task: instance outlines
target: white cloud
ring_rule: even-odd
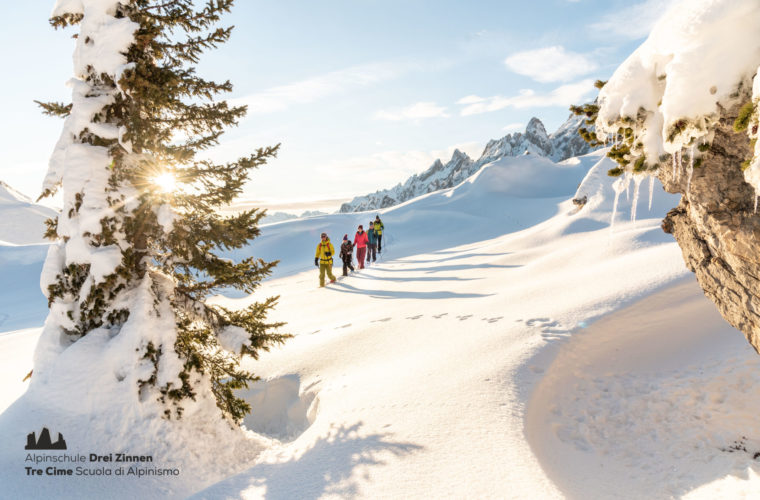
[[[553,46],[539,49],[516,53],[506,58],[504,62],[506,66],[516,73],[527,76],[539,82],[567,81],[593,71],[598,67],[596,63],[585,55],[568,51],[563,46]]]
[[[474,104],[482,102],[485,99],[476,95],[469,95],[457,101],[457,104]]]
[[[667,10],[680,0],[645,0],[643,1],[614,11],[601,17],[600,21],[593,23],[588,27],[604,36],[623,37],[627,39],[637,39],[647,37],[657,20],[663,16]]]
[[[468,96],[457,102],[465,106],[460,112],[461,116],[471,115],[497,111],[508,107],[519,108],[561,106],[566,106],[582,102],[594,89],[594,80],[588,79],[561,86],[548,93],[538,93],[529,89],[520,90],[519,95],[510,97],[500,96],[494,96],[483,98],[476,96]]]
[[[344,92],[356,87],[361,87],[392,79],[397,77],[413,68],[413,65],[402,63],[376,63],[356,66],[316,76],[292,83],[275,87],[244,97],[230,100],[233,105],[248,105],[248,114],[259,114],[283,110],[294,104],[309,103],[328,96]]]
[[[404,108],[389,110],[381,110],[375,113],[375,118],[385,120],[394,121],[409,120],[418,121],[422,119],[439,117],[446,118],[450,116],[446,112],[446,108],[437,105],[433,102],[419,102]]]
[[[525,124],[521,123],[512,123],[503,127],[502,130],[506,132],[517,131],[523,130],[525,128]]]

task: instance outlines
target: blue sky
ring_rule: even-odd
[[[282,142],[281,156],[254,173],[244,196],[270,207],[293,201],[344,198],[391,186],[428,167],[436,157],[448,158],[456,147],[478,157],[487,140],[522,130],[532,116],[540,117],[550,133],[566,119],[568,105],[594,97],[593,80],[606,78],[642,41],[653,21],[666,10],[669,0],[622,1],[548,0],[534,2],[426,0],[325,0],[318,2],[283,0],[239,0],[226,21],[236,26],[231,42],[207,55],[197,69],[205,77],[219,80],[230,79],[236,88],[229,98],[249,105],[249,115],[236,129],[231,129],[211,156],[220,161],[243,155],[259,146]],[[49,156],[61,130],[61,120],[41,116],[32,100],[68,100],[69,92],[64,84],[71,74],[72,30],[54,31],[46,23],[53,1],[18,2],[13,18],[0,34],[5,75],[0,84],[6,103],[0,126],[0,179],[36,198]]]

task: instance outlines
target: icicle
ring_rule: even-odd
[[[625,176],[619,177],[612,185],[615,195],[613,205],[613,209],[611,221],[610,226],[610,232],[613,233],[614,224],[620,195],[629,183],[628,175],[626,172]]]
[[[616,189],[615,190],[615,194],[613,204],[613,210],[611,218],[610,227],[610,232],[613,233],[614,225],[619,199],[620,192]],[[613,188],[615,188],[615,184],[613,184]]]
[[[654,175],[650,175],[649,178],[649,199],[648,210],[651,211],[652,207],[653,196],[654,186],[654,182],[655,178]]]
[[[686,194],[688,195],[690,191],[690,186],[694,168],[694,147],[693,145],[690,149],[690,158],[689,162],[688,171],[687,185]]]
[[[630,178],[628,173],[626,173],[625,191],[626,195],[626,201],[630,201],[630,189],[629,191],[630,185]]]
[[[676,153],[674,152],[671,157],[672,157],[672,178],[674,182],[676,178]]]
[[[634,191],[632,204],[631,215],[631,221],[635,224],[636,220],[637,204],[638,202],[640,185],[643,180],[643,175],[638,175],[633,177],[634,185]]]

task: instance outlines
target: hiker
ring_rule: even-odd
[[[330,279],[330,283],[334,283],[336,279],[332,272],[334,248],[326,233],[321,233],[321,240],[316,247],[315,266],[318,266],[320,270],[320,274],[319,278],[321,287],[325,287],[325,273]]]
[[[380,218],[377,214],[374,223],[374,227],[375,233],[377,237],[377,252],[381,254],[382,248],[382,237],[384,226]]]
[[[376,234],[374,230],[373,222],[369,221],[369,228],[367,232],[368,239],[367,260],[368,265],[371,259],[374,263],[376,260],[377,238]]]
[[[367,248],[368,238],[367,233],[364,232],[362,225],[359,225],[357,233],[355,235],[354,241],[353,243],[356,248],[356,253],[358,264],[359,269],[364,269],[364,260]]]
[[[350,240],[349,241],[347,233],[343,238],[343,242],[341,245],[340,257],[341,257],[343,264],[343,276],[348,276],[348,268],[353,272],[355,270],[352,264],[353,250],[353,246]]]

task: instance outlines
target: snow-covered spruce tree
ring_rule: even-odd
[[[186,398],[213,397],[222,414],[238,423],[251,407],[232,392],[256,378],[238,366],[241,355],[254,356],[289,337],[277,332],[283,324],[265,322],[277,296],[236,312],[204,302],[210,293],[227,286],[251,293],[276,263],[251,258],[235,263],[218,255],[220,251],[242,247],[259,234],[257,225],[264,212],[253,209],[230,217],[221,217],[216,210],[239,194],[251,170],[275,155],[278,146],[261,149],[235,162],[220,164],[198,158],[198,153],[215,145],[226,126],[235,125],[245,113],[245,107],[232,107],[215,97],[231,90],[230,82],[218,83],[198,77],[193,68],[203,51],[228,41],[232,28],[215,27],[221,15],[229,10],[234,0],[210,0],[198,8],[189,0],[57,0],[50,23],[57,29],[77,25],[72,104],[40,103],[46,113],[66,117],[63,132],[50,161],[43,197],[63,188],[63,209],[56,221],[49,221],[48,236],[56,241],[47,258],[41,283],[49,301],[50,313],[36,353],[34,379],[45,377],[46,368],[66,350],[92,335],[120,342],[121,358],[116,375],[124,391],[134,391],[139,401],[153,401],[167,418],[181,417]]]

